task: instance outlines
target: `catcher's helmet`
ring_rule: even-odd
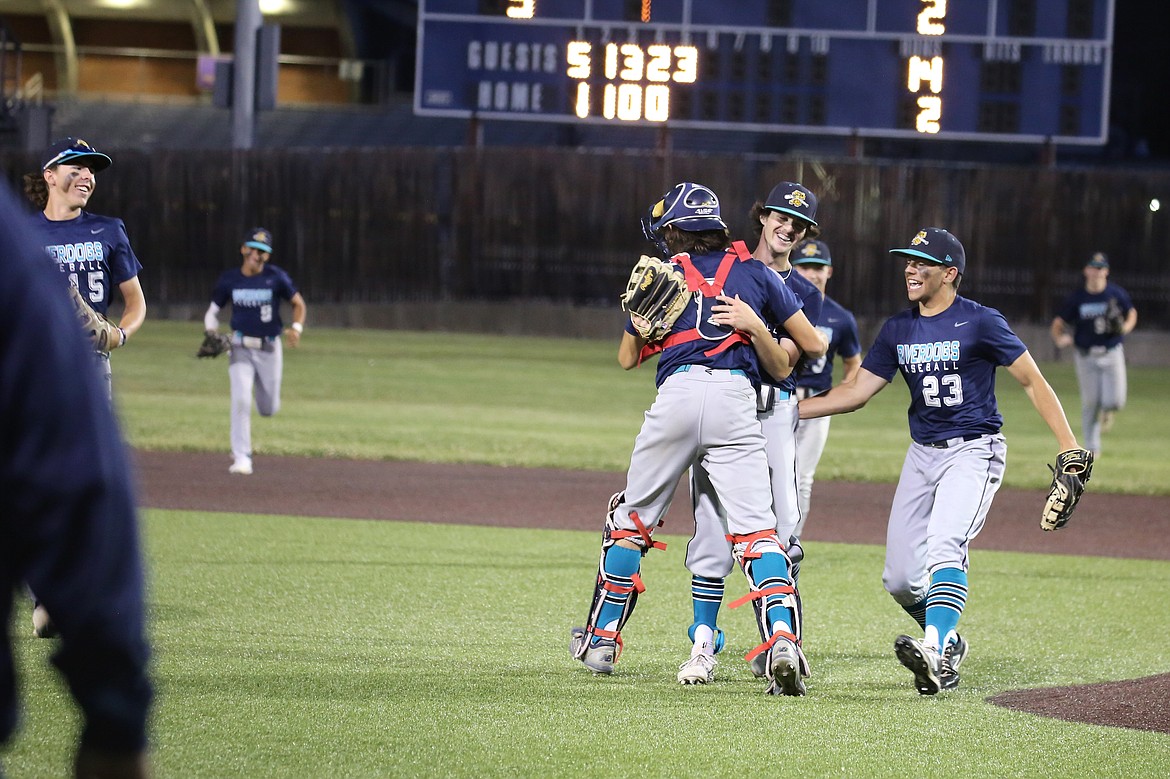
[[[712,190],[700,184],[684,182],[674,187],[652,206],[641,221],[644,235],[648,240],[657,243],[661,240],[661,231],[669,225],[690,232],[713,230],[728,230],[727,225],[721,218],[718,198]]]

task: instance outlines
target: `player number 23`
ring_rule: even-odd
[[[962,383],[961,376],[957,374],[946,374],[940,377],[932,375],[925,376],[922,383],[923,399],[927,406],[935,407],[960,405],[963,401]]]

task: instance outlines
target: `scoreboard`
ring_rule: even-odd
[[[878,137],[1101,145],[1107,140],[1114,0],[675,0],[420,0],[414,109],[417,115],[452,117]]]

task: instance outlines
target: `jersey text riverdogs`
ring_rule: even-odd
[[[898,344],[897,349],[897,355],[899,363],[906,371],[915,373],[942,370],[954,370],[960,358],[960,342],[956,340],[914,344]]]

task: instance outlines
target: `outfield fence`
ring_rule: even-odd
[[[152,307],[203,304],[219,271],[236,263],[241,231],[257,223],[274,231],[274,262],[289,270],[311,302],[332,305],[520,301],[578,306],[611,305],[638,254],[647,250],[637,222],[647,205],[677,180],[698,180],[716,189],[734,234],[752,241],[746,214],[779,180],[799,180],[821,195],[818,217],[835,261],[829,293],[862,318],[884,316],[906,302],[899,267],[887,250],[910,239],[920,226],[946,226],[965,243],[968,266],[961,293],[998,308],[1015,321],[1046,323],[1065,294],[1080,282],[1082,264],[1093,251],[1107,251],[1113,262],[1113,279],[1131,291],[1145,327],[1170,329],[1170,211],[1151,211],[1150,202],[1161,197],[1170,207],[1170,170],[1076,169],[882,161],[561,149],[371,148],[180,152],[109,149],[117,164],[101,175],[91,210],[122,217],[144,267],[141,279]],[[0,162],[12,183],[37,166],[35,155],[6,151]]]

